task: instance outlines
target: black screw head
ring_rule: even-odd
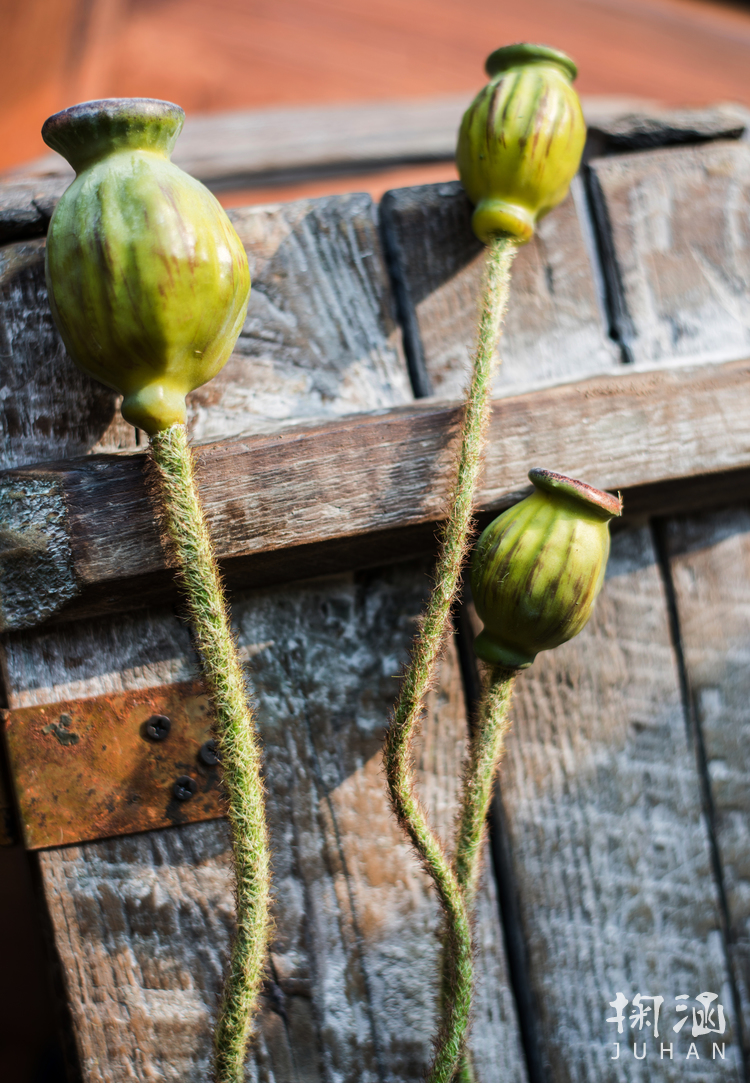
[[[157,741],[163,741],[168,735],[171,728],[171,722],[169,718],[163,715],[152,715],[145,723],[144,729],[147,736],[151,739]]]
[[[175,781],[173,787],[173,795],[179,801],[188,801],[196,792],[198,787],[196,781],[188,776],[180,776]]]
[[[199,758],[205,765],[212,766],[216,765],[221,762],[220,758],[220,754],[217,743],[214,739],[210,739],[201,746],[199,753]]]

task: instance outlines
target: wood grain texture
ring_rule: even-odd
[[[0,250],[0,461],[5,468],[51,457],[70,457],[96,450],[114,450],[136,448],[133,428],[123,422],[116,410],[119,402],[115,393],[79,371],[67,356],[50,314],[44,274],[44,238],[4,245]]]
[[[731,1023],[736,1025],[722,943],[717,892],[712,880],[708,834],[701,807],[700,784],[694,751],[688,740],[662,582],[648,528],[632,528],[615,533],[606,581],[589,625],[573,642],[543,655],[519,679],[510,735],[500,777],[532,987],[538,1013],[540,1048],[549,1081],[742,1080],[742,1067],[736,1027],[725,1035],[726,1059],[711,1061],[711,1046],[698,1039],[699,1059],[685,1059],[692,1037],[673,1033],[676,994],[719,993]],[[629,1019],[622,1035],[607,1021],[617,990],[632,1001],[636,993],[664,996],[658,1040],[649,1029],[631,1031]],[[674,1044],[674,1059],[660,1057],[659,1043]],[[641,1055],[644,1040],[648,1049],[642,1062],[634,1057],[633,1042]],[[614,1043],[621,1042],[621,1058],[613,1061]]]
[[[379,242],[372,201],[364,193],[235,212],[231,214],[247,251],[253,283],[246,322],[233,355],[215,380],[189,396],[188,421],[191,435],[196,441],[246,431],[260,432],[277,427],[279,420],[329,416],[401,404],[412,398]],[[120,402],[112,391],[81,374],[68,357],[51,318],[44,278],[44,239],[38,239],[0,247],[0,434],[3,448],[0,461],[6,467],[38,460],[86,453],[138,448],[134,431],[115,411]]]
[[[349,570],[377,560],[378,534],[403,532],[439,521],[444,515],[460,408],[420,402],[388,413],[355,416],[310,428],[284,430],[268,437],[243,438],[199,447],[198,460],[200,490],[219,559],[237,584],[289,578],[297,551],[320,546],[319,553],[298,566],[301,577],[326,569],[326,545],[341,548],[334,560]],[[689,367],[591,380],[495,401],[483,476],[476,498],[479,510],[500,509],[528,489],[527,469],[534,465],[551,466],[610,490],[660,487],[667,503],[670,482],[746,468],[750,465],[750,363],[743,361],[716,366]],[[140,603],[170,583],[143,474],[142,456],[92,458],[17,470],[0,475],[0,505],[7,519],[0,587],[6,629],[26,627],[55,615],[83,615]],[[56,578],[55,595],[30,595],[24,587]],[[51,520],[52,490],[58,495]]]
[[[692,706],[705,754],[707,782],[710,790],[717,850],[727,903],[729,946],[743,1017],[744,1041],[747,1054],[750,1037],[750,874],[747,845],[750,834],[750,761],[747,754],[750,737],[750,699],[748,695],[750,666],[750,513],[745,503],[712,513],[672,519],[667,524],[666,540],[675,592],[681,640]]]
[[[508,315],[500,347],[502,363],[493,388],[496,397],[560,382],[619,370],[616,353],[607,337],[587,212],[579,182],[575,181],[572,194],[540,224],[534,240],[520,250],[513,267]],[[380,208],[404,318],[405,332],[413,354],[421,352],[420,362],[434,396],[456,398],[462,395],[474,351],[484,248],[471,232],[470,221],[472,208],[459,182],[450,183],[395,190],[385,195]],[[415,322],[412,337],[409,342],[409,321]]]
[[[659,1059],[610,1061],[613,1026],[605,1023],[615,994],[717,991],[731,1008],[695,758],[688,744],[663,595],[647,531],[631,529],[616,538],[610,575],[593,623],[571,647],[553,653],[523,679],[503,789],[543,1061],[553,1079],[740,1079],[741,1067],[735,1038],[723,1064],[684,1063],[684,1044],[668,1068]],[[247,1075],[265,1080],[417,1078],[427,1058],[435,965],[436,906],[386,811],[378,748],[425,585],[422,566],[411,566],[235,596],[232,610],[263,720],[274,849],[278,926],[257,1046]],[[445,482],[458,419],[456,404],[412,406],[370,202],[352,198],[238,213],[235,220],[250,255],[257,299],[223,382],[191,401],[192,432],[204,438],[247,429],[265,434],[204,445],[199,452],[202,490],[227,573],[250,578],[275,551],[295,575],[297,549],[353,542],[344,562],[356,568],[356,542],[430,525],[443,515]],[[210,1025],[233,921],[226,832],[217,822],[43,853],[41,862],[87,1079],[206,1079]],[[518,278],[544,366],[534,371],[535,339],[517,339],[524,388],[602,371],[606,376],[498,400],[479,503],[497,508],[525,487],[528,467],[541,461],[605,487],[641,487],[749,466],[748,362],[632,373],[622,369],[606,339],[583,219],[571,202],[545,222],[544,255],[525,250]],[[57,447],[34,422],[56,401],[35,391],[31,349],[23,346],[15,403],[31,404],[16,445],[7,442],[0,596],[21,611],[20,564],[41,582],[58,575],[52,608],[22,622],[65,618],[57,603],[100,611],[136,606],[169,584],[143,483],[141,455],[107,455],[31,469],[24,462],[70,457],[104,442],[113,402],[84,411],[75,442],[62,423]],[[186,631],[169,609],[150,609],[5,636],[6,673],[12,706],[186,680],[195,670]],[[524,1072],[490,879],[480,905],[480,986],[474,1037],[480,1079],[522,1079]],[[413,228],[415,311],[436,294],[444,300],[419,317],[419,337],[469,326],[472,255],[452,240],[461,209],[454,186],[442,236],[424,246]],[[452,816],[450,791],[465,739],[465,711],[452,653],[430,706],[421,761],[422,786],[446,829]],[[39,277],[41,241],[6,246],[15,344],[33,345],[35,315],[45,312]],[[378,409],[377,413],[314,424],[316,417]],[[280,421],[297,417],[311,422],[288,430]],[[454,381],[458,362],[440,372]],[[79,401],[95,404],[95,388]]]
[[[419,100],[360,103],[353,105],[310,106],[234,112],[204,117],[188,117],[172,159],[184,170],[210,184],[285,171],[297,173],[305,170],[382,163],[452,160],[454,154],[457,128],[468,103],[466,95],[449,95]]]
[[[433,1023],[437,954],[435,901],[388,811],[381,770],[382,735],[426,585],[419,563],[373,574],[236,597],[232,605],[241,650],[251,664],[251,681],[262,727],[273,847],[276,932],[259,1044],[247,1074],[264,1080],[418,1080],[426,1062]],[[233,922],[225,824],[217,822],[42,852],[42,864],[87,1080],[205,1080],[208,1074],[209,1032]],[[6,649],[13,706],[189,678],[196,669],[186,632],[170,612],[154,612],[59,628],[55,636],[15,638]],[[479,1075],[485,1080],[524,1080],[512,998],[508,990],[497,909],[491,889],[485,886],[480,907],[479,998],[473,1038]],[[454,817],[453,787],[465,748],[466,720],[455,652],[450,651],[429,706],[420,756],[420,786],[446,834]]]
[[[601,232],[610,248],[609,289],[615,300],[617,334],[636,363],[652,364],[673,359],[717,362],[746,355],[750,341],[750,257],[750,147],[746,142],[718,142],[696,147],[638,153],[591,161],[590,172]]]
[[[379,243],[373,201],[365,194],[351,194],[261,208],[238,209],[229,213],[248,254],[252,283],[247,318],[233,355],[216,380],[190,394],[188,405],[189,427],[192,438],[198,441],[244,432],[259,433],[275,430],[280,421],[334,416],[403,404],[412,398],[387,275]]]

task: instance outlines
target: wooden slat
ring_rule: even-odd
[[[188,114],[172,158],[176,165],[213,187],[288,178],[316,172],[325,173],[396,163],[410,163],[451,160],[454,155],[458,125],[471,99],[471,93],[405,100],[365,102],[343,105],[318,105],[230,111],[208,114]],[[53,151],[9,173],[8,182],[19,181],[24,177],[57,176],[69,183],[74,174],[66,161]]]
[[[390,102],[364,102],[352,105],[315,106],[232,112],[211,116],[187,116],[173,159],[183,170],[213,185],[288,172],[301,173],[312,168],[321,171],[389,163],[452,160],[454,154],[457,129],[471,96],[466,94]]]
[[[333,416],[403,404],[413,399],[378,234],[375,205],[367,194],[356,193],[263,208],[236,209],[229,214],[247,251],[253,283],[246,321],[232,357],[216,379],[192,393],[188,401],[190,434],[197,441],[244,432],[270,432],[282,421]]]
[[[415,366],[425,375],[423,392],[451,398],[462,396],[474,348],[484,250],[470,229],[471,206],[458,182],[394,190],[383,197],[380,214],[400,295],[406,339]],[[534,240],[520,250],[514,264],[508,315],[500,349],[502,362],[493,391],[499,396],[620,369],[614,347],[607,337],[587,214],[580,184],[576,179],[573,194],[541,223]]]
[[[695,753],[688,741],[663,585],[648,528],[623,530],[615,533],[606,581],[589,625],[574,641],[543,655],[519,679],[513,714],[514,723],[501,770],[501,790],[509,836],[510,855],[528,957],[529,980],[538,1015],[537,1036],[545,1081],[732,1081],[743,1077],[736,1026],[716,1040],[726,1042],[725,1060],[712,1061],[711,1036],[696,1040],[700,1058],[685,1059],[693,1036],[673,1033],[676,994],[687,993],[691,999],[708,990],[721,995],[729,1019],[736,1025],[722,944],[718,895],[714,884]],[[664,996],[657,1040],[652,1027],[634,1031],[628,1018],[622,1035],[607,1021],[618,990],[632,1002],[636,993]],[[660,1057],[660,1043],[674,1044],[673,1059]],[[615,1042],[621,1043],[620,1060],[613,1060]]]
[[[750,213],[750,146],[745,142],[721,142],[701,146],[612,157],[590,163],[593,193],[598,208],[599,224],[609,255],[609,288],[617,333],[628,355],[637,362],[710,359],[717,362],[746,355],[750,346],[750,258],[748,254],[748,217]]]
[[[444,515],[459,408],[424,403],[382,414],[369,414],[267,437],[240,439],[200,447],[198,459],[201,491],[219,557],[236,584],[305,577],[338,564],[338,569],[363,566],[398,545],[382,536],[430,525]],[[498,401],[494,407],[484,474],[477,498],[479,509],[498,509],[528,488],[527,471],[535,465],[551,466],[605,488],[651,490],[650,506],[660,503],[653,493],[658,484],[664,509],[674,508],[669,488],[697,474],[717,477],[710,486],[736,488],[736,478],[719,474],[750,467],[750,362],[741,362],[602,378]],[[55,615],[88,614],[143,602],[171,585],[145,484],[142,455],[87,459],[15,470],[0,477],[0,506],[6,526],[0,587],[7,630],[32,625]],[[337,544],[333,557],[322,549],[323,544]]]
[[[284,1080],[419,1080],[428,1057],[437,973],[438,908],[389,812],[383,786],[380,746],[399,675],[427,584],[420,564],[394,568],[373,577],[354,577],[235,597],[232,612],[242,654],[249,660],[264,748],[274,866],[276,935],[272,947],[272,974],[262,1017],[262,1040],[247,1075]],[[231,883],[223,821],[40,853],[87,1080],[201,1080],[207,1077],[211,1024],[232,928]],[[13,707],[189,679],[196,669],[187,633],[168,609],[62,628],[52,638],[33,634],[14,639],[6,654]],[[486,888],[479,908],[481,943],[478,1003],[474,1036],[479,1076],[485,1080],[525,1079],[493,893]],[[455,653],[450,653],[430,702],[420,759],[421,785],[445,835],[454,817],[454,791],[466,741],[465,713]]]
[[[750,761],[747,748],[750,737],[750,514],[745,503],[718,512],[673,519],[666,524],[666,541],[675,593],[682,653],[684,657],[690,700],[705,759],[706,784],[710,795],[710,812],[728,916],[729,949],[742,1012],[745,1053],[750,1058],[750,904],[747,842],[750,838]]]

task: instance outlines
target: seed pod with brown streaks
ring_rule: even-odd
[[[581,482],[538,467],[528,473],[536,488],[533,494],[503,513],[489,525],[477,543],[471,567],[471,587],[476,609],[485,626],[475,643],[476,654],[488,663],[515,668],[528,667],[539,652],[559,645],[577,635],[587,622],[604,578],[609,549],[609,521],[623,511],[620,499]]]
[[[545,46],[520,43],[495,50],[486,61],[486,69],[491,78],[464,115],[459,133],[456,160],[462,184],[475,209],[471,223],[475,233],[484,243],[498,235],[511,236],[519,245],[531,240],[537,221],[563,200],[578,169],[586,135],[586,128],[578,97],[571,84],[577,73],[576,65],[566,54]]]

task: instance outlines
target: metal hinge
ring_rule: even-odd
[[[26,849],[47,848],[216,818],[225,815],[218,753],[211,737],[212,716],[208,699],[200,682],[189,682],[1,712],[15,804]]]

